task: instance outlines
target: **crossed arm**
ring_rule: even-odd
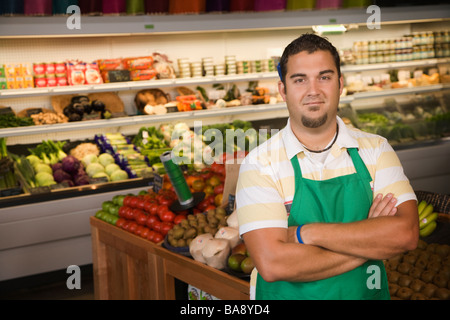
[[[291,227],[287,229],[277,228],[271,228],[255,230],[244,234],[243,238],[249,251],[260,274],[266,281],[283,281],[302,282],[318,280],[331,277],[351,270],[359,266],[369,259],[387,259],[399,253],[416,248],[418,239],[418,221],[417,206],[415,201],[406,201],[395,208],[396,200],[391,193],[383,197],[379,195],[375,198],[366,220],[351,223],[333,224],[317,223],[305,225],[301,228],[301,236],[304,244],[299,244],[295,235],[297,227]]]

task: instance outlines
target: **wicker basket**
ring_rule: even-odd
[[[424,200],[428,203],[432,204],[435,212],[450,214],[450,195],[446,194],[441,194],[424,191],[417,191],[415,192],[419,202],[423,200]]]

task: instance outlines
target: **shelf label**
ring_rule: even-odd
[[[50,193],[51,191],[51,189],[47,186],[43,186],[45,187],[38,187],[30,189],[30,194],[34,195],[39,194],[43,194]]]
[[[90,184],[96,184],[105,183],[109,182],[109,181],[107,177],[100,177],[96,178],[90,177],[89,180]]]
[[[143,27],[145,27],[145,29],[149,30],[153,30],[155,28],[154,24],[147,24]]]

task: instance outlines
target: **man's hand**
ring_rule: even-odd
[[[397,202],[397,200],[393,195],[392,193],[388,193],[383,199],[383,194],[378,194],[373,201],[373,202],[369,210],[368,217],[369,218],[374,218],[382,216],[392,216],[396,214],[397,210],[395,206]]]

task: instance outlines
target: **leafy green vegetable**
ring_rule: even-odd
[[[7,150],[6,142],[6,138],[0,138],[0,189],[8,189],[12,188],[17,187],[18,183],[14,173],[14,161],[10,157],[10,155]]]
[[[2,114],[4,115],[0,115],[0,128],[18,127],[27,126],[33,126],[35,125],[33,120],[29,117],[18,117],[12,114]]]
[[[63,160],[67,155],[62,149],[66,142],[55,142],[51,140],[46,140],[48,141],[44,141],[33,149],[29,149],[30,153],[40,158],[46,164],[52,165]]]

